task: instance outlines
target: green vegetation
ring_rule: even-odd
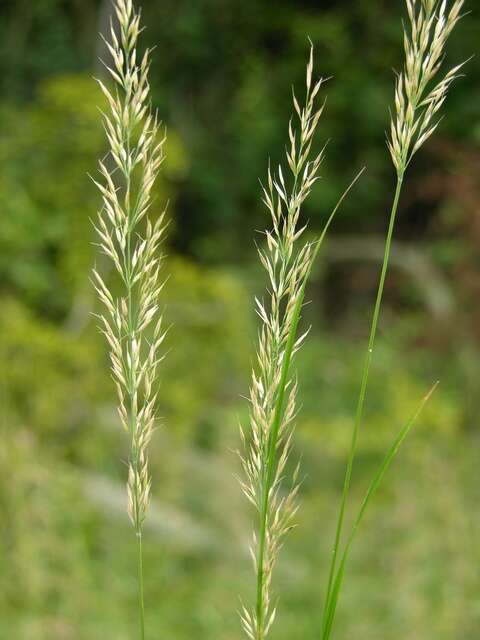
[[[175,326],[167,338],[159,411],[167,427],[155,434],[150,455],[154,492],[144,537],[146,625],[155,638],[240,638],[238,593],[255,602],[248,553],[252,518],[233,476],[239,473],[237,424],[248,422],[246,395],[257,321],[250,303],[264,286],[252,243],[253,230],[266,226],[256,184],[270,153],[275,167],[282,154],[292,85],[302,85],[307,34],[315,44],[319,71],[328,77],[328,107],[322,122],[322,138],[332,138],[322,180],[305,205],[302,216],[313,239],[323,227],[344,186],[364,163],[368,170],[338,216],[306,291],[305,324],[314,326],[307,348],[297,355],[301,400],[292,460],[303,459],[297,525],[278,563],[276,590],[282,600],[272,638],[318,640],[330,557],[368,326],[381,259],[376,248],[385,228],[391,170],[384,145],[393,69],[401,69],[400,4],[369,0],[323,3],[296,2],[144,0],[145,45],[157,45],[152,73],[153,102],[168,125],[167,159],[154,195],[157,202],[170,201],[165,321]],[[103,74],[95,59],[104,53],[96,35],[106,22],[107,1],[19,0],[0,7],[0,210],[0,426],[3,445],[0,450],[0,637],[28,640],[130,639],[137,634],[136,554],[125,507],[124,482],[128,448],[118,428],[106,349],[89,314],[95,303],[89,277],[96,253],[91,221],[100,200],[87,175],[106,151],[97,105],[102,97],[90,76]],[[478,416],[480,409],[478,168],[480,70],[475,60],[449,96],[448,117],[409,167],[410,194],[401,203],[357,457],[346,532],[386,451],[434,379],[441,383],[378,493],[352,549],[335,624],[335,639],[477,640],[480,625],[479,460]],[[450,65],[476,52],[480,16],[473,14],[459,26],[446,57]]]

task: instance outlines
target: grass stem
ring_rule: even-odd
[[[379,487],[386,473],[419,416],[425,407],[438,385],[437,381],[423,399],[414,415],[410,419],[403,427],[398,434],[383,460],[366,493],[347,540],[335,576],[324,623],[323,640],[329,640],[333,625],[340,591],[344,577],[346,564],[351,547],[361,522],[372,499]]]
[[[144,594],[143,562],[142,535],[142,531],[140,530],[136,532],[137,541],[138,563],[138,591],[139,609],[140,631],[140,640],[145,640],[145,617]]]
[[[370,330],[367,352],[365,358],[359,395],[357,404],[356,415],[352,435],[341,501],[337,523],[333,552],[330,567],[323,615],[322,632],[322,640],[325,638],[326,628],[326,615],[329,605],[336,568],[344,521],[346,506],[349,494],[354,461],[357,447],[358,434],[362,422],[367,388],[375,343],[386,277],[388,269],[393,234],[403,183],[403,176],[399,174],[389,221],[388,231],[386,240],[381,272]]]
[[[257,640],[264,640],[264,613],[265,609],[263,600],[264,562],[268,513],[268,501],[273,479],[276,461],[276,453],[279,431],[285,404],[285,392],[289,377],[290,368],[294,346],[297,338],[299,324],[305,296],[306,285],[315,261],[327,233],[343,201],[364,172],[364,167],[355,177],[338,201],[331,213],[315,245],[308,270],[304,278],[296,303],[283,361],[275,412],[268,444],[268,455],[264,486],[262,488],[262,508],[260,518],[260,527],[258,561],[257,588],[256,608],[258,621]]]

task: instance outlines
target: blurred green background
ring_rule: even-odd
[[[156,435],[152,451],[154,497],[146,537],[146,588],[148,637],[181,640],[242,637],[237,616],[239,597],[250,599],[253,583],[247,552],[252,517],[237,485],[238,420],[246,422],[246,401],[256,322],[251,300],[265,285],[253,244],[268,222],[259,197],[258,178],[264,176],[269,155],[276,162],[284,151],[292,85],[302,88],[309,36],[315,42],[318,71],[329,77],[327,107],[320,130],[321,143],[330,139],[323,175],[304,212],[312,233],[320,229],[336,199],[362,165],[368,171],[340,213],[310,284],[305,321],[314,328],[298,364],[302,400],[294,455],[303,459],[304,479],[297,528],[289,540],[278,569],[279,616],[272,639],[318,638],[323,589],[390,199],[394,177],[384,142],[393,92],[393,71],[402,65],[402,0],[144,0],[145,45],[156,45],[152,74],[154,102],[168,127],[167,159],[158,188],[158,203],[168,200],[171,220],[165,316],[172,325],[160,393],[164,426]],[[92,77],[105,75],[96,58],[106,53],[97,34],[109,23],[110,0],[3,0],[0,9],[0,638],[23,640],[124,640],[137,636],[134,538],[124,511],[126,440],[117,421],[105,347],[88,314],[97,306],[88,277],[96,254],[91,223],[100,199],[87,175],[106,150],[97,107],[103,103]],[[414,161],[402,202],[354,483],[355,507],[390,440],[434,380],[442,383],[389,475],[361,531],[351,560],[335,633],[337,640],[478,640],[480,632],[480,503],[478,419],[480,408],[480,68],[475,58],[450,93],[443,125]],[[448,60],[457,62],[477,52],[480,30],[478,11],[465,19],[450,42]]]

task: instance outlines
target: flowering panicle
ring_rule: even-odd
[[[112,58],[112,65],[107,68],[115,84],[114,90],[98,80],[109,106],[109,112],[104,115],[104,125],[110,148],[109,156],[98,164],[102,180],[95,181],[103,197],[103,205],[95,225],[103,252],[112,262],[122,281],[123,290],[118,298],[111,292],[98,272],[94,270],[94,285],[107,313],[100,316],[100,328],[107,340],[110,350],[113,377],[118,390],[120,419],[130,438],[131,444],[128,479],[128,511],[136,532],[140,535],[148,504],[151,484],[148,469],[147,451],[155,421],[157,367],[161,359],[160,350],[165,334],[158,302],[163,283],[160,279],[161,256],[159,250],[166,228],[164,212],[154,221],[146,218],[152,203],[152,190],[162,161],[165,138],[161,133],[158,120],[150,105],[149,70],[149,50],[139,60],[137,46],[140,29],[140,15],[134,10],[131,0],[116,0],[115,10],[118,21],[118,30],[111,24],[110,41],[105,41]]]
[[[439,122],[436,116],[445,101],[449,87],[456,78],[464,63],[456,66],[450,70],[437,82],[433,82],[441,69],[447,40],[460,18],[464,0],[456,0],[448,10],[447,0],[406,0],[410,26],[410,30],[404,29],[404,43],[406,58],[404,70],[398,75],[395,94],[395,114],[392,118],[390,138],[388,144],[393,161],[398,173],[402,175],[414,155],[437,128]]]
[[[312,49],[307,69],[305,106],[301,108],[294,94],[293,99],[298,125],[291,119],[289,127],[289,146],[286,153],[287,167],[279,166],[274,174],[269,167],[267,184],[263,189],[263,201],[271,215],[272,227],[266,233],[266,246],[258,251],[269,282],[268,303],[256,298],[256,309],[261,321],[257,354],[250,391],[250,431],[247,438],[242,432],[244,451],[241,456],[245,476],[241,482],[244,493],[256,510],[258,522],[253,538],[251,553],[257,578],[257,603],[254,609],[243,608],[241,615],[243,628],[250,640],[263,640],[267,635],[275,617],[275,607],[271,601],[271,585],[273,569],[285,536],[292,526],[298,489],[297,471],[294,475],[293,486],[285,492],[282,482],[292,443],[292,431],[296,408],[296,381],[290,370],[291,360],[300,347],[306,335],[297,338],[297,330],[306,277],[309,272],[314,251],[312,243],[301,241],[305,228],[298,225],[302,206],[318,177],[318,172],[324,155],[323,151],[312,157],[311,149],[315,131],[324,107],[316,107],[316,98],[324,80],[312,84],[313,54]]]

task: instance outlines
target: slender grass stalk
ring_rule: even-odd
[[[335,534],[334,549],[329,574],[324,609],[324,621],[326,618],[326,611],[335,574],[336,562],[339,550],[341,536],[354,462],[360,425],[362,419],[368,381],[373,354],[385,283],[394,228],[403,181],[399,177],[397,184],[395,195],[390,217],[380,278],[371,325],[367,353],[365,359],[355,420],[345,476],[338,520]]]
[[[388,145],[397,174],[397,182],[389,222],[381,271],[362,376],[344,483],[336,529],[333,550],[328,577],[322,624],[322,640],[327,640],[330,636],[346,559],[353,536],[348,541],[339,566],[337,561],[340,551],[345,514],[350,489],[359,431],[362,421],[370,370],[374,349],[396,218],[404,181],[404,175],[414,155],[433,133],[438,125],[435,117],[445,100],[450,85],[457,77],[462,64],[455,67],[446,73],[439,82],[433,82],[440,70],[447,40],[460,18],[464,0],[456,0],[448,11],[447,2],[436,0],[406,0],[407,9],[410,23],[410,30],[404,29],[404,40],[406,59],[404,70],[397,78],[395,100],[396,111],[391,123],[391,135]]]
[[[276,614],[276,607],[271,605],[271,585],[273,569],[285,536],[291,528],[296,506],[298,466],[294,476],[291,488],[281,495],[283,476],[291,447],[295,409],[296,384],[291,374],[292,360],[307,335],[297,336],[307,281],[314,262],[329,228],[341,204],[363,172],[359,173],[341,197],[328,219],[320,237],[314,242],[306,242],[299,248],[297,242],[306,228],[298,228],[301,207],[318,177],[318,171],[324,155],[324,149],[310,161],[311,148],[315,131],[324,107],[315,108],[315,98],[323,83],[321,79],[312,87],[313,51],[312,46],[307,70],[305,106],[301,109],[294,94],[294,107],[299,120],[299,132],[295,131],[292,119],[289,128],[290,149],[286,154],[291,176],[292,188],[288,190],[281,166],[274,178],[269,168],[268,187],[263,189],[264,199],[273,221],[273,230],[266,232],[267,248],[259,251],[261,261],[267,272],[270,284],[268,312],[263,302],[256,300],[257,311],[262,321],[257,357],[257,365],[253,373],[250,393],[251,407],[251,433],[247,441],[242,430],[244,450],[240,455],[246,479],[240,481],[245,494],[256,510],[257,520],[251,551],[256,577],[256,602],[251,611],[244,606],[241,614],[242,627],[251,640],[264,640],[269,633]]]
[[[279,393],[272,428],[272,442],[278,441],[278,429],[281,422],[281,416],[284,410],[284,402],[294,349],[298,333],[298,327],[301,317],[301,312],[305,297],[305,291],[307,283],[317,256],[327,233],[343,201],[365,170],[363,168],[357,175],[339,200],[329,217],[318,240],[313,243],[313,249],[310,262],[304,277],[294,309],[293,317],[293,321],[290,329],[281,372],[281,377],[279,387]],[[258,570],[257,581],[257,600],[256,605],[257,615],[263,605],[261,582],[263,574]],[[268,451],[268,456],[267,461],[268,469],[273,475],[275,467],[275,450],[273,448]],[[261,550],[265,548],[265,543],[259,545]],[[265,534],[261,537],[261,541],[265,541]],[[264,505],[265,512],[269,507]],[[271,483],[271,475],[269,480]],[[262,523],[265,522],[262,518]]]
[[[289,147],[286,154],[288,167],[284,170],[280,165],[274,175],[269,167],[267,186],[263,187],[263,200],[272,218],[272,231],[266,231],[266,249],[259,249],[260,259],[267,273],[270,285],[268,308],[263,301],[256,300],[257,311],[262,323],[259,338],[256,365],[253,372],[250,393],[251,408],[250,423],[251,430],[247,441],[242,430],[243,450],[241,456],[245,477],[241,482],[244,493],[256,509],[257,519],[251,550],[256,576],[256,600],[253,608],[242,607],[241,618],[243,628],[250,640],[265,640],[275,619],[276,608],[271,601],[271,586],[273,569],[285,537],[292,527],[298,489],[297,473],[294,473],[292,486],[283,493],[283,476],[291,448],[295,413],[296,383],[290,371],[293,358],[307,335],[298,338],[297,333],[304,293],[305,280],[310,270],[315,247],[309,242],[298,243],[306,228],[299,228],[300,209],[318,178],[318,172],[324,156],[324,149],[314,156],[311,151],[315,131],[324,107],[316,107],[316,97],[323,83],[322,79],[312,84],[313,66],[313,51],[312,47],[306,73],[306,98],[301,108],[294,94],[293,101],[299,127],[294,125],[293,116],[289,125]]]
[[[387,471],[404,441],[407,437],[424,408],[438,385],[438,381],[423,399],[415,413],[400,431],[386,455],[372,481],[367,491],[353,525],[340,560],[338,570],[332,588],[332,594],[329,608],[327,610],[326,623],[324,632],[326,637],[330,636],[336,610],[340,590],[342,585],[346,563],[353,541],[370,502],[378,489]]]
[[[148,447],[156,421],[155,417],[157,368],[162,358],[159,352],[165,336],[158,300],[164,283],[160,281],[160,247],[166,228],[164,211],[153,221],[147,217],[152,201],[152,190],[162,161],[165,137],[161,136],[157,115],[150,108],[149,67],[149,50],[139,60],[137,52],[138,37],[140,32],[140,15],[134,8],[131,0],[115,0],[114,4],[118,25],[111,24],[110,39],[105,41],[114,63],[106,66],[116,86],[111,90],[99,80],[99,84],[107,99],[110,113],[103,115],[104,125],[110,148],[108,159],[99,162],[101,181],[96,183],[103,196],[103,205],[95,225],[103,253],[109,257],[120,277],[122,291],[117,295],[110,291],[97,270],[93,271],[95,289],[107,312],[99,316],[100,328],[109,345],[113,376],[118,392],[120,420],[129,437],[130,444],[128,482],[128,512],[136,534],[138,561],[138,591],[141,640],[145,638],[145,619],[142,546],[143,526],[149,502],[151,483],[148,466]]]
[[[139,601],[140,623],[140,636],[143,640],[145,637],[145,615],[144,592],[143,560],[142,535],[141,531],[137,533],[137,542],[138,564],[138,597]]]

